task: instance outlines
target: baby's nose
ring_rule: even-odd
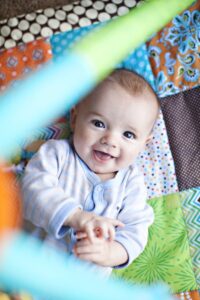
[[[113,134],[108,134],[104,135],[101,139],[101,143],[111,147],[116,148],[117,146],[117,139],[115,135]]]

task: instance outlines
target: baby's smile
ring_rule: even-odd
[[[93,150],[93,155],[96,161],[97,160],[99,162],[103,162],[101,163],[105,162],[109,161],[109,160],[114,158],[113,156],[108,153],[101,151],[97,150]]]

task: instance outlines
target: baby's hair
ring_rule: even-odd
[[[132,71],[125,69],[115,69],[103,82],[107,83],[111,82],[119,85],[120,86],[131,95],[136,96],[143,94],[152,94],[156,97],[154,97],[157,104],[158,111],[157,112],[157,117],[159,112],[160,104],[159,100],[155,92],[149,83],[140,75],[133,71]]]
[[[122,69],[115,69],[110,75],[97,85],[95,89],[91,92],[84,98],[81,100],[84,100],[93,95],[94,95],[94,93],[99,91],[106,83],[112,83],[117,84],[121,87],[131,95],[136,96],[147,93],[152,94],[154,95],[159,109],[160,103],[158,98],[155,92],[149,83],[140,75],[136,73],[136,72],[121,68]]]
[[[128,92],[133,95],[137,95],[142,94],[146,92],[153,93],[155,96],[157,100],[158,100],[156,95],[153,89],[147,81],[141,76],[135,72],[124,69],[115,69],[105,80],[105,82],[112,82],[116,83],[122,87]]]

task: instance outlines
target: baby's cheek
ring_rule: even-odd
[[[79,139],[86,141],[89,141],[93,136],[93,132],[91,130],[87,129],[85,130],[80,130],[79,137]]]
[[[134,162],[135,158],[136,158],[136,154],[134,150],[133,149],[129,151],[128,151],[125,153],[124,154],[122,159],[125,166],[126,167],[127,167]]]
[[[118,159],[118,163],[119,169],[123,168],[127,168],[133,161],[134,157],[133,153],[125,152],[121,155],[121,156],[119,160]]]

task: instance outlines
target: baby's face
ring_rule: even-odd
[[[149,101],[149,97],[156,97],[152,94],[140,95],[135,96],[131,95],[121,87],[114,83],[107,83],[71,111],[71,125],[74,132],[73,139],[74,146],[77,153],[90,169],[103,179],[108,179],[113,177],[117,171],[130,165],[134,161],[138,154],[145,146],[150,136],[150,133],[158,111],[156,101]]]

